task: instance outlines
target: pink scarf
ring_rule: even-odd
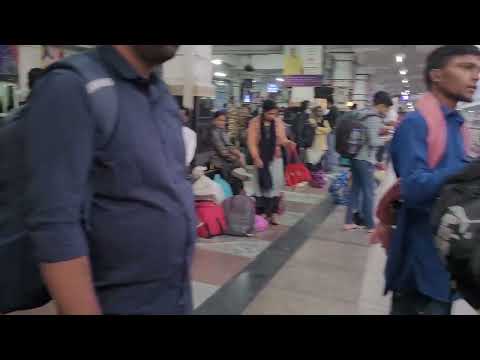
[[[428,163],[430,168],[435,168],[441,160],[445,151],[447,140],[447,124],[439,102],[432,93],[428,92],[420,98],[416,105],[417,110],[425,120],[427,125],[428,131],[427,141],[428,149]],[[371,244],[381,243],[384,248],[387,249],[392,235],[393,230],[392,226],[395,221],[395,214],[391,206],[392,202],[400,200],[400,184],[401,178],[385,193],[378,205],[376,215],[380,221],[370,239]],[[465,151],[469,156],[470,142],[470,137],[466,126],[462,126],[461,129],[463,135]]]

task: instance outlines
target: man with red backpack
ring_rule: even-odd
[[[416,111],[407,115],[397,129],[391,144],[391,156],[396,175],[400,178],[399,186],[400,196],[395,217],[396,227],[388,247],[388,258],[386,268],[386,293],[392,291],[393,295],[391,315],[446,315],[451,313],[451,305],[456,295],[451,289],[450,276],[435,247],[430,219],[432,207],[442,186],[448,178],[462,170],[467,163],[464,139],[462,133],[464,118],[455,110],[458,102],[471,102],[475,92],[480,73],[480,49],[472,45],[449,45],[438,48],[428,56],[425,72],[425,79],[431,101],[445,119],[445,139],[438,161],[432,161],[432,132],[435,127],[428,123],[425,111],[417,111],[425,104],[420,104]]]

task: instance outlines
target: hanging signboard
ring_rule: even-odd
[[[304,75],[318,75],[323,74],[323,47],[320,45],[303,45],[302,48],[303,52],[304,66]]]
[[[322,86],[323,82],[323,76],[321,75],[294,75],[290,76],[286,76],[285,79],[284,85],[287,87],[315,87]]]

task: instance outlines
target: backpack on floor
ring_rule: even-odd
[[[269,229],[269,222],[263,217],[259,215],[256,215],[255,218],[255,232],[260,233],[258,232],[263,232]]]
[[[443,187],[439,197],[432,211],[431,220],[435,235],[436,244],[441,256],[450,272],[456,288],[470,305],[476,309],[480,309],[480,176],[480,161],[477,160],[469,165],[465,170],[449,179]]]
[[[220,174],[216,174],[214,177],[214,181],[222,188],[224,195],[224,199],[227,199],[233,196],[233,192],[231,186]]]
[[[322,189],[326,184],[327,183],[324,171],[320,169],[321,170],[315,170],[311,172],[312,178],[310,185],[311,187],[316,188]]]
[[[224,234],[227,229],[227,225],[226,222],[223,208],[219,205],[214,202],[208,201],[198,201],[195,206],[196,210],[197,217],[200,224],[197,228],[197,233],[199,237],[208,239],[217,236]]]
[[[249,236],[253,234],[255,229],[255,217],[256,213],[255,208],[255,201],[246,195],[237,195],[224,200],[223,206],[227,227],[225,234],[235,236]]]
[[[355,158],[366,143],[368,138],[365,125],[364,124],[365,119],[371,116],[375,116],[372,114],[366,114],[362,111],[351,111],[344,114],[339,122],[335,131],[336,140],[335,144],[337,153],[346,158],[351,159]]]
[[[45,305],[51,299],[43,283],[39,269],[39,265],[33,253],[33,246],[30,241],[24,220],[25,210],[28,206],[24,201],[24,194],[26,182],[26,176],[24,167],[21,162],[23,158],[23,150],[22,135],[24,120],[28,115],[29,107],[28,103],[7,118],[0,130],[0,314],[32,309]],[[97,58],[98,55],[95,50],[69,57],[50,66],[46,71],[66,70],[74,72],[84,81],[88,101],[92,112],[97,122],[98,129],[95,147],[101,149],[109,139],[115,127],[117,119],[118,102],[116,90],[108,72]],[[87,225],[90,200],[88,200],[83,215]],[[33,90],[31,97],[42,96]]]
[[[350,191],[349,186],[349,178],[350,176],[348,171],[345,171],[337,176],[332,183],[329,188],[329,192],[333,200],[336,205],[348,205],[349,195]]]

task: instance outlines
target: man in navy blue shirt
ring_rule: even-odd
[[[458,101],[471,102],[479,79],[480,69],[480,49],[472,45],[451,45],[438,48],[428,56],[425,73],[426,87],[440,102],[447,124],[447,142],[444,157],[434,169],[429,168],[427,160],[427,126],[425,120],[419,112],[413,112],[406,116],[397,130],[391,145],[391,152],[394,168],[401,181],[401,196],[403,203],[398,213],[396,230],[389,248],[386,270],[386,292],[393,291],[391,314],[406,315],[426,314],[431,315],[445,315],[451,313],[451,305],[455,295],[451,291],[450,276],[435,247],[430,221],[430,215],[433,204],[447,178],[462,170],[467,162],[461,130],[464,120],[456,110]]]
[[[90,112],[85,84],[74,72],[62,69],[48,72],[36,88],[26,120],[25,135],[26,162],[29,179],[26,193],[29,207],[27,222],[44,279],[60,314],[189,314],[192,310],[190,279],[190,268],[195,237],[195,216],[192,189],[185,175],[185,151],[182,136],[182,121],[177,103],[153,71],[156,66],[174,57],[178,45],[106,45],[97,48],[98,58],[108,70],[118,95],[118,120],[109,142],[101,152],[94,146],[94,136],[98,125]],[[89,185],[94,182],[94,196],[90,212],[90,229],[86,230],[82,223],[82,210],[88,197]]]

